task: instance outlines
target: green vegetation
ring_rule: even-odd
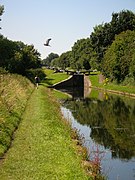
[[[2,15],[4,12],[4,6],[2,5],[0,5],[0,16],[2,16]],[[0,17],[0,22],[1,20],[1,19]],[[1,30],[1,26],[0,28]]]
[[[25,107],[26,103],[26,97],[25,92],[29,90],[30,92],[33,88],[30,83],[27,88],[27,80],[22,81],[21,77],[16,75],[11,75],[7,74],[2,77],[4,79],[0,82],[3,83],[1,87],[5,88],[0,91],[5,93],[2,97],[4,98],[7,93],[6,99],[10,101],[9,106],[14,95],[15,101],[14,106],[10,107],[10,111],[16,113],[16,119],[20,118],[21,115],[25,108],[25,111],[23,114],[22,120],[17,131],[16,131],[12,145],[5,157],[5,158],[0,166],[0,179],[4,180],[5,179],[15,180],[22,179],[59,179],[63,180],[68,179],[77,179],[75,180],[89,179],[83,169],[81,163],[82,155],[78,156],[76,147],[71,138],[71,129],[69,125],[62,118],[60,111],[59,105],[53,95],[51,91],[42,85],[37,89],[35,89],[28,102],[26,108]],[[5,111],[9,113],[5,106],[2,105],[3,109],[1,110],[3,115],[3,122],[5,122],[6,114],[4,114]],[[9,123],[11,123],[13,118],[12,116],[8,116]],[[21,102],[17,99],[21,96]],[[30,95],[30,93],[26,93]]]
[[[68,73],[54,73],[54,70],[46,69],[44,69],[44,71],[47,77],[46,76],[45,83],[43,83],[47,86],[50,86],[59,82],[68,78],[70,76],[66,74]]]
[[[84,70],[93,70],[97,69],[111,82],[117,82],[118,84],[135,86],[135,51],[134,53],[135,45],[135,14],[128,10],[123,10],[118,13],[112,13],[112,20],[108,23],[104,23],[97,25],[93,28],[94,30],[90,35],[90,37],[81,39],[74,43],[71,51],[64,52],[60,56],[57,54],[51,52],[45,60],[44,58],[41,62],[40,54],[34,47],[34,45],[27,45],[20,41],[17,42],[9,40],[2,35],[0,35],[0,66],[12,73],[17,73],[26,76],[30,78],[31,73],[33,69],[41,68],[42,65],[53,67],[56,69],[63,69],[61,70],[69,69],[73,69],[77,71]],[[0,18],[4,11],[4,6],[0,6]],[[50,83],[50,80],[47,81]]]
[[[27,45],[22,42],[18,42],[9,40],[1,35],[0,36],[0,67],[2,67],[9,71],[9,72],[13,73],[17,73],[22,75],[26,75],[26,71],[33,68],[34,69],[41,67],[41,63],[40,56],[39,52],[35,49],[33,45]]]
[[[74,43],[71,51],[64,52],[58,57],[50,60],[48,65],[57,68],[66,69],[71,68],[75,70],[94,70],[96,69],[100,71],[112,82],[112,81],[116,82],[120,84],[129,85],[135,85],[135,51],[134,53],[135,45],[135,14],[128,10],[124,10],[118,13],[112,13],[112,20],[108,23],[103,23],[98,25],[94,27],[94,31],[90,35],[90,37],[81,39]],[[43,61],[47,62],[47,58]]]
[[[130,83],[135,85],[135,81],[134,83],[135,77],[135,51],[134,53],[135,45],[135,31],[131,31],[127,30],[129,31],[123,32],[115,37],[115,40],[110,47],[106,52],[104,59],[103,64],[104,75],[110,79],[111,81],[115,81],[118,83],[122,82],[126,84]]]
[[[42,64],[45,66],[49,66],[47,67],[51,66],[51,61],[54,59],[58,58],[60,56],[58,54],[50,53],[45,60],[44,58],[42,62]]]
[[[62,119],[59,106],[54,96],[67,98],[67,95],[54,91],[48,90],[47,87],[66,79],[70,76],[65,73],[56,73],[52,70],[45,69],[41,69],[41,65],[52,66],[59,69],[90,70],[98,69],[106,78],[102,84],[99,84],[98,75],[100,74],[91,74],[90,78],[92,85],[100,88],[131,93],[135,93],[135,51],[135,15],[132,11],[124,10],[120,12],[112,14],[112,20],[108,23],[101,24],[95,27],[89,38],[77,40],[74,44],[71,51],[68,51],[59,55],[52,53],[45,59],[41,61],[39,52],[34,47],[34,45],[27,45],[20,41],[11,41],[0,34],[0,107],[0,158],[9,149],[13,136],[14,131],[17,129],[20,122],[19,130],[15,133],[15,139],[10,149],[1,165],[0,174],[0,178],[4,180],[9,179],[13,180],[20,179],[74,179],[89,179],[81,166],[81,161],[86,159],[86,153],[79,152],[80,156],[78,156],[76,144],[71,139],[71,134],[76,137],[76,133],[72,132],[71,127],[65,123]],[[33,92],[34,86],[32,83],[36,75],[40,76],[41,83],[40,87]],[[108,114],[111,123],[105,121],[105,127],[108,127],[108,131],[110,131],[109,124],[113,123],[112,126],[117,127]],[[1,22],[1,17],[4,12],[4,6],[0,6],[0,20]],[[93,108],[99,109],[98,104],[94,104]],[[27,79],[17,74],[20,74],[29,78],[31,82]],[[100,113],[104,118],[104,109]],[[115,136],[115,132],[109,132],[112,136]],[[99,120],[98,114],[96,113],[97,120]],[[92,97],[97,96],[93,92]],[[120,103],[118,98],[116,104]],[[126,141],[125,134],[124,136],[124,142]],[[8,74],[10,73],[18,73],[16,74]],[[82,112],[86,110],[88,109],[83,109]]]
[[[29,80],[22,76],[13,74],[1,73],[0,76],[0,121],[0,156],[2,156],[5,151],[9,148],[12,138],[13,133],[18,126],[21,120],[21,115],[23,114],[27,101],[31,94],[33,90],[33,84],[31,84]]]
[[[99,83],[99,73],[98,73],[94,75],[90,75],[90,80],[92,84],[93,87],[96,87],[108,90],[121,91],[119,92],[131,93],[135,94],[135,90],[134,86],[126,85],[128,86],[120,85],[113,83],[107,82],[109,83],[104,83],[104,80],[103,83]]]

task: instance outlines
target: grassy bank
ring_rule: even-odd
[[[21,120],[21,116],[24,111],[27,101],[31,94],[34,88],[33,84],[27,79],[26,78],[19,75],[3,73],[3,75],[1,72],[0,77],[0,157],[2,156],[4,152],[6,152],[10,145],[12,138],[13,133],[18,126],[18,125]]]
[[[91,75],[89,76],[93,87],[96,87],[101,88],[105,90],[110,90],[122,92],[133,94],[135,94],[135,87],[133,86],[125,86],[112,83],[108,82],[110,83],[99,83],[99,72],[94,72],[96,73],[91,73]],[[53,70],[50,70],[46,69],[44,70],[47,76],[46,78],[45,85],[47,86],[52,85],[63,80],[68,78],[70,76],[65,73],[53,73]]]
[[[12,146],[9,150],[0,166],[0,179],[5,180],[9,179],[11,180],[26,179],[30,180],[31,179],[48,179],[57,179],[63,180],[70,179],[79,180],[85,179],[89,179],[86,175],[81,165],[81,158],[76,152],[75,146],[72,141],[70,136],[71,130],[69,126],[65,122],[61,120],[61,115],[59,107],[50,90],[49,90],[43,86],[40,86],[39,89],[35,89],[35,90],[28,102],[24,115],[18,130],[17,130]]]
[[[62,81],[63,80],[67,79],[69,76],[66,72],[64,73],[59,73],[61,72],[57,73],[54,73],[54,71],[49,69],[44,69],[44,71],[46,75],[46,77],[44,85],[49,86],[50,86]]]
[[[101,88],[105,90],[110,90],[122,92],[131,94],[135,94],[135,87],[133,86],[127,86],[129,85],[125,86],[120,85],[112,83],[107,82],[109,83],[106,83],[102,82],[104,83],[99,83],[99,74],[97,73],[90,75],[90,80],[92,84],[93,87],[97,87]]]

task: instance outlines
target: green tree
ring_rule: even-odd
[[[93,50],[97,54],[94,54],[95,58],[94,58],[96,62],[97,66],[98,69],[102,70],[102,66],[101,65],[105,52],[107,49],[112,43],[115,38],[115,35],[117,35],[124,31],[129,30],[135,30],[135,14],[132,12],[128,10],[124,10],[118,13],[112,13],[112,18],[111,22],[102,24],[99,25],[94,28],[94,32],[91,33],[90,37]]]
[[[129,70],[129,72],[135,83],[135,52],[133,52],[133,54],[131,64]]]
[[[68,67],[70,67],[71,53],[71,51],[66,51],[68,52],[63,53],[57,58],[53,59],[51,62],[51,66],[56,68],[60,68],[64,70]]]
[[[59,58],[55,58],[51,61],[51,65],[49,66],[56,68],[60,67],[59,66]]]
[[[2,5],[0,5],[0,20],[1,22],[1,17],[4,12],[4,6]],[[1,26],[0,28],[1,30]]]
[[[103,70],[103,72],[105,76],[111,78],[109,79],[114,80],[118,82],[119,83],[124,81],[126,79],[124,78],[130,77],[135,78],[134,73],[135,75],[135,69],[134,71],[135,63],[135,51],[134,53],[135,45],[135,31],[131,31],[129,30],[125,32],[123,32],[115,37],[115,40],[107,51],[104,57],[103,64],[102,64],[104,72]]]
[[[41,67],[40,53],[35,49],[33,45],[26,45],[22,42],[17,42],[9,40],[1,35],[0,36],[0,67],[2,67],[9,71],[9,72],[16,73],[20,74],[25,75],[26,70],[28,69]]]
[[[54,59],[59,57],[59,55],[54,53],[50,53],[47,57],[46,59],[43,59],[42,64],[46,66],[50,66],[51,65],[51,61],[54,60]]]
[[[87,39],[81,39],[76,42],[75,43],[73,47],[72,48],[72,49],[70,64],[73,69],[81,70],[79,69],[87,69],[87,70],[91,68],[92,64],[91,63],[91,53],[92,55],[91,43],[90,38],[85,38]]]
[[[64,70],[68,67],[70,66],[70,59],[71,53],[69,50],[68,52],[62,53],[60,57],[59,58],[59,67],[63,69]]]
[[[16,42],[18,46],[18,48],[15,52],[14,55],[11,60],[12,64],[12,71],[20,74],[24,75],[26,74],[26,70],[30,69],[34,68],[33,69],[41,67],[41,63],[40,54],[36,49],[35,50],[33,45],[26,45],[21,42]]]
[[[17,48],[17,47],[16,43],[10,40],[9,40],[3,36],[1,34],[0,36],[0,67],[2,67],[6,69],[6,70],[10,70],[12,65],[11,64],[11,59],[14,55],[14,53]]]

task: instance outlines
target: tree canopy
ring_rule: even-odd
[[[1,22],[1,17],[4,12],[4,6],[2,5],[0,5],[0,20]],[[0,28],[1,30],[1,26]]]
[[[107,77],[111,80],[119,83],[123,82],[128,79],[133,82],[135,82],[135,55],[134,51],[135,47],[134,41],[135,23],[135,14],[131,11],[127,10],[123,10],[118,13],[112,13],[112,18],[110,22],[103,23],[95,26],[92,32],[89,37],[81,39],[76,41],[72,47],[71,51],[64,52],[60,56],[54,53],[50,53],[46,59],[43,59],[42,64],[46,66],[52,66],[58,68],[62,68],[63,70],[67,68],[71,68],[75,70],[81,70],[83,69],[88,70],[92,70],[96,69],[101,71]],[[33,45],[27,45],[21,42],[16,42],[9,40],[1,35],[0,36],[0,66],[3,67],[11,72],[15,72],[25,74],[27,69],[40,67],[41,65],[40,53],[35,49]],[[4,7],[0,5],[0,17],[4,11]]]
[[[135,31],[133,31],[127,30],[129,31],[124,31],[120,34],[115,36],[115,39],[111,45],[106,52],[102,65],[103,67],[103,71],[104,75],[112,80],[116,80],[119,84],[119,82],[123,82],[125,79],[126,78],[133,78],[135,81]]]
[[[50,53],[47,57],[48,58],[43,59],[42,64],[46,66],[50,66],[51,65],[51,61],[54,60],[54,59],[59,57],[59,55],[54,53]]]
[[[22,42],[12,41],[8,39],[1,35],[0,36],[0,67],[2,67],[9,71],[9,72],[16,73],[20,74],[25,75],[27,70],[33,68],[37,68],[41,67],[41,63],[40,54],[34,47],[33,45],[29,45],[25,44]]]
[[[64,53],[58,58],[54,60],[52,64],[56,66],[56,65],[60,67],[65,67],[63,68],[69,67],[76,70],[84,69],[88,70],[89,69],[97,69],[101,71],[103,71],[103,65],[102,67],[104,57],[107,50],[111,45],[115,39],[115,36],[119,34],[128,30],[132,30],[131,31],[135,30],[135,14],[132,12],[128,10],[122,10],[121,12],[117,13],[112,13],[112,18],[110,22],[97,25],[94,27],[94,31],[91,33],[89,38],[85,38],[78,40],[74,44],[69,54],[67,51],[66,56]],[[66,63],[67,59],[69,63]],[[66,57],[66,62],[65,59],[65,55]]]
[[[10,72],[19,74],[26,75],[27,70],[34,68],[35,69],[41,67],[41,63],[40,54],[34,47],[34,45],[27,45],[20,41],[13,41],[8,39],[2,35],[0,33],[0,67],[1,67]],[[4,12],[4,6],[2,5],[0,5],[0,18]]]
[[[115,35],[117,35],[124,31],[129,30],[133,31],[134,29],[135,31],[135,14],[132,12],[128,10],[124,10],[118,13],[112,13],[112,18],[111,22],[102,24],[99,25],[94,28],[94,32],[92,32],[90,36],[91,42],[93,49],[96,53],[97,65],[98,69],[102,70],[102,67],[100,66],[104,56],[105,52],[107,49],[112,43],[115,38]]]

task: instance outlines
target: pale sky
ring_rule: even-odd
[[[0,0],[0,4],[5,6],[5,11],[1,18],[0,26],[3,28],[0,31],[1,35],[2,34],[9,39],[15,41],[21,41],[28,45],[33,44],[36,49],[41,53],[41,58],[46,58],[51,52],[59,54],[70,50],[76,41],[80,39],[89,37],[95,26],[100,24],[104,22],[110,22],[112,13],[120,12],[122,10],[130,10],[135,13],[135,0]],[[53,38],[50,42],[51,47],[46,47],[43,45],[48,38]]]

